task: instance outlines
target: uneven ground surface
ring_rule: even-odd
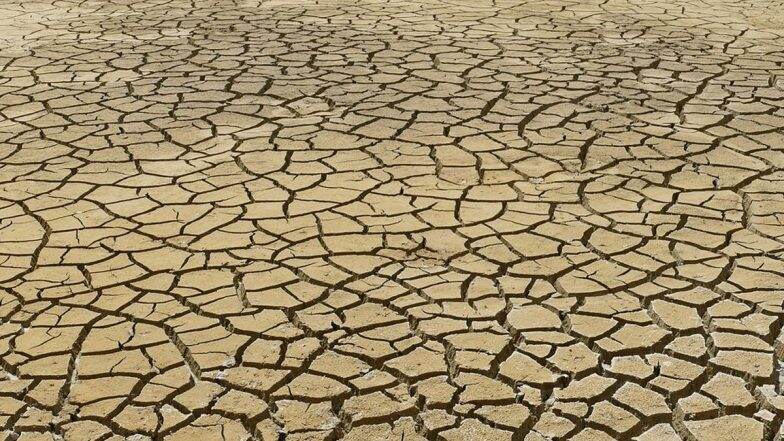
[[[8,439],[33,440],[515,440],[757,440],[778,438],[784,411],[780,374],[784,296],[784,4],[780,1],[360,1],[4,0],[0,5],[0,415]]]

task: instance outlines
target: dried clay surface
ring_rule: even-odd
[[[0,3],[0,428],[9,440],[289,440],[432,440],[455,441],[633,440],[748,441],[780,439],[784,405],[780,373],[784,346],[784,2],[775,0],[448,0],[402,1],[341,0],[5,0]]]

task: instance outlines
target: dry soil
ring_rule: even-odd
[[[771,440],[780,437],[784,408],[780,372],[784,347],[784,5],[781,0],[554,0],[297,1],[283,0],[3,0],[0,4],[0,425],[9,439],[32,440],[412,440],[478,441],[511,440]]]

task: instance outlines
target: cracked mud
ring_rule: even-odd
[[[781,438],[784,279],[784,4],[780,1],[678,0],[496,1],[6,0],[0,4],[0,423],[8,440],[526,440],[769,440]]]

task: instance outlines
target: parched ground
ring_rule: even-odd
[[[498,0],[373,1],[369,0],[3,0],[0,5],[0,426],[9,440],[413,440],[741,440],[774,440],[783,435],[784,280],[784,2],[777,0]]]

